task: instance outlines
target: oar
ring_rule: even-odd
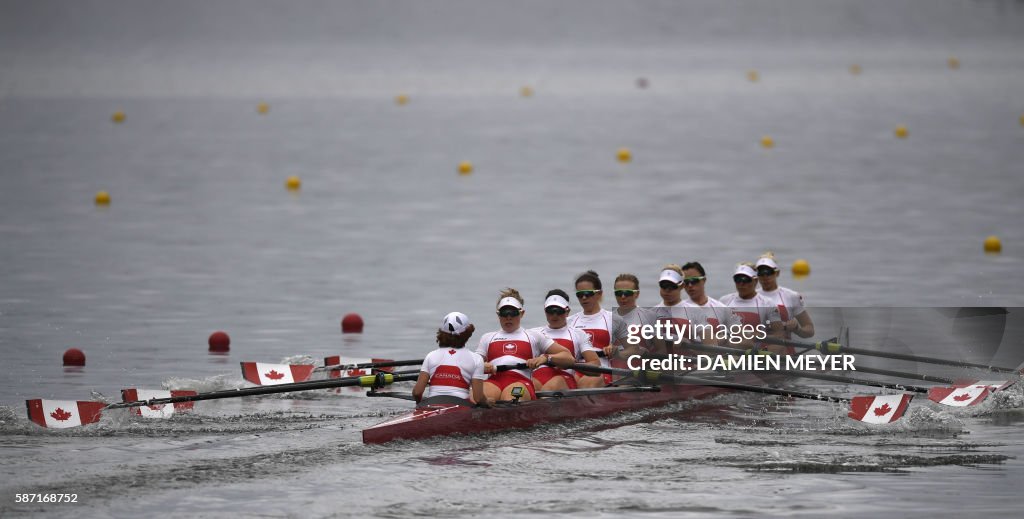
[[[369,387],[380,387],[400,381],[415,380],[418,376],[418,371],[412,372],[382,373],[338,379],[332,379],[253,387],[150,399],[108,404],[94,401],[75,401],[35,399],[26,401],[29,419],[43,427],[54,428],[66,428],[99,421],[101,412],[110,409],[130,408],[229,398],[333,388],[350,386]]]
[[[911,394],[844,397],[750,385],[724,381],[704,379],[690,375],[677,375],[665,372],[635,371],[617,368],[607,368],[584,364],[575,364],[571,368],[582,372],[605,373],[623,376],[631,376],[654,382],[720,387],[740,391],[832,402],[850,403],[849,417],[865,423],[889,423],[902,417],[913,397]]]
[[[424,359],[403,360],[377,359],[347,359],[343,362],[340,356],[325,357],[325,366],[317,367],[311,364],[281,364],[254,362],[240,362],[243,378],[251,383],[259,385],[275,385],[309,380],[313,373],[330,372],[332,378],[341,378],[338,372],[347,371],[364,371],[360,374],[348,373],[352,376],[371,374],[371,370],[382,369],[399,366],[420,365]]]
[[[788,340],[770,336],[760,340],[761,342],[786,346],[814,349],[823,353],[833,355],[845,353],[879,357],[900,360],[960,367],[981,369],[995,372],[1012,373],[1020,374],[1017,369],[958,361],[931,357],[879,351],[850,347],[833,340],[814,343],[808,343]]]
[[[856,370],[863,373],[911,379],[946,384],[953,384],[956,382],[952,379],[931,375],[897,371],[866,367],[856,366]],[[683,341],[682,345],[688,348],[700,351],[729,354],[743,354],[746,350],[741,350],[717,346],[707,345]],[[759,354],[769,354],[763,351]]]
[[[928,394],[929,399],[940,404],[956,407],[976,405],[985,400],[992,390],[983,386],[941,387],[926,388],[917,386],[881,382],[851,377],[811,372],[799,369],[786,368],[778,370],[801,377],[806,378],[909,391]],[[954,381],[938,377],[860,367],[856,370],[872,374],[886,374],[903,378],[928,377],[923,380],[939,380],[945,383],[953,383]],[[752,352],[717,346],[688,343],[687,348],[724,355],[740,355],[753,353]],[[762,350],[755,353],[761,355],[770,355],[780,359],[784,357]]]

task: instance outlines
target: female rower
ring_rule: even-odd
[[[424,360],[417,380],[412,392],[415,401],[425,403],[431,401],[459,399],[488,406],[483,392],[484,372],[484,364],[482,358],[470,351],[463,348],[476,329],[466,315],[459,312],[451,312],[445,316],[436,335],[438,348],[428,354]]]
[[[802,338],[808,338],[814,336],[815,332],[813,321],[805,308],[801,294],[788,288],[779,286],[777,282],[780,270],[771,252],[767,252],[756,262],[755,266],[760,284],[760,293],[775,304],[778,308],[783,327],[788,339],[793,333]]]
[[[737,344],[729,342],[727,335],[720,331],[723,326],[727,329],[740,324],[740,320],[733,311],[721,302],[706,295],[706,271],[699,262],[688,262],[682,266],[684,287],[690,299],[682,303],[686,310],[691,326],[710,325],[711,329],[702,329],[700,334],[695,337],[703,342],[715,342],[723,346],[736,346]],[[714,334],[709,334],[710,330],[714,330]]]
[[[719,301],[731,308],[744,325],[752,327],[763,326],[762,330],[767,334],[781,336],[782,325],[777,308],[772,302],[757,292],[757,275],[751,263],[741,263],[737,267],[733,275],[736,292],[724,295]],[[766,348],[777,353],[786,353],[786,348],[772,345]]]
[[[668,264],[663,267],[659,277],[659,293],[662,301],[654,307],[653,311],[656,321],[679,326],[688,325],[689,321],[682,300],[683,274],[682,268],[676,264]],[[664,354],[676,354],[674,341],[655,339],[653,343],[655,353]]]
[[[592,346],[598,350],[603,350],[611,344],[613,317],[610,311],[601,308],[602,294],[602,283],[597,273],[589,270],[577,276],[575,283],[576,296],[580,303],[582,311],[570,317],[568,321],[569,326],[585,331],[590,337]],[[591,388],[603,386],[612,382],[611,374],[601,376],[581,376],[578,380],[578,388]],[[600,358],[600,362],[603,367],[611,367],[607,358]]]
[[[523,299],[517,290],[510,288],[501,292],[496,307],[501,329],[484,335],[481,339],[476,353],[485,360],[484,372],[492,375],[484,382],[483,388],[485,396],[489,401],[513,399],[513,390],[517,387],[522,387],[527,391],[529,396],[524,395],[521,399],[528,400],[536,398],[534,385],[529,371],[544,364],[551,364],[564,368],[571,366],[574,361],[568,350],[551,339],[538,332],[521,328],[521,322],[524,312]],[[509,369],[505,371],[498,371],[498,366],[512,366],[525,363],[526,369]]]
[[[628,328],[632,326],[653,326],[655,319],[655,315],[647,309],[638,307],[637,302],[639,295],[639,280],[634,274],[624,273],[616,277],[614,284],[614,294],[618,305],[613,314],[613,344],[605,348],[605,353],[614,367],[619,362],[625,362],[630,356],[641,354],[643,349],[649,352],[655,349],[653,343],[638,336],[630,340]]]
[[[596,350],[592,347],[589,336],[581,330],[567,326],[567,318],[570,307],[567,294],[559,289],[553,289],[547,293],[544,303],[546,318],[548,326],[533,329],[542,333],[568,350],[575,362],[584,362],[589,364],[600,365],[600,361]],[[553,390],[576,389],[577,385],[576,372],[571,369],[562,369],[546,365],[534,369],[532,374],[535,385],[539,390]]]

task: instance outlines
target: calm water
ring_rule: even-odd
[[[430,349],[437,319],[456,308],[476,319],[481,332],[497,326],[488,316],[500,288],[517,286],[528,300],[527,324],[539,325],[542,294],[592,267],[609,281],[622,271],[642,277],[641,302],[657,303],[656,275],[664,263],[700,260],[708,269],[711,296],[731,292],[730,269],[770,248],[784,264],[805,257],[813,268],[810,278],[781,280],[815,305],[820,339],[847,324],[860,345],[1019,363],[1024,346],[1010,331],[1003,342],[959,335],[944,341],[949,319],[921,320],[929,346],[884,339],[915,321],[824,307],[1024,306],[1012,281],[1022,271],[1024,127],[1024,6],[1019,2],[454,2],[237,3],[38,2],[0,6],[0,244],[0,465],[15,477],[0,485],[0,514],[68,512],[63,507],[15,507],[14,492],[51,490],[80,493],[77,511],[124,516],[152,513],[300,515],[550,513],[734,516],[890,514],[935,517],[955,508],[1014,512],[1024,471],[1023,394],[1014,390],[972,412],[946,412],[921,404],[893,428],[861,428],[830,405],[731,395],[703,407],[680,403],[672,416],[634,415],[505,435],[363,447],[358,431],[410,406],[347,394],[211,402],[165,423],[140,422],[112,412],[100,425],[66,433],[41,430],[24,419],[24,399],[114,397],[120,387],[193,387],[209,390],[242,385],[237,362],[338,354],[414,359]],[[205,339],[215,329],[232,336],[230,356],[207,356]],[[368,322],[363,336],[340,336],[338,320],[356,311]],[[65,372],[58,359],[69,346],[86,351],[87,368]],[[990,233],[1003,238],[1003,254],[986,257],[980,243]],[[102,188],[113,195],[109,208],[94,207],[91,197]],[[288,175],[302,177],[301,193],[283,189]],[[631,164],[615,162],[620,146],[633,150]],[[455,172],[463,159],[476,165],[468,177]],[[127,113],[125,124],[109,122],[115,109]],[[908,139],[893,138],[899,124],[909,127]],[[758,145],[763,135],[774,137],[773,150]],[[255,113],[260,101],[271,103],[269,115]]]

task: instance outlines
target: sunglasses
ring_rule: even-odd
[[[520,314],[520,310],[513,308],[505,308],[498,310],[497,315],[504,318],[514,317],[518,317]]]
[[[592,297],[601,292],[601,290],[580,290],[575,293],[576,297],[580,299]]]
[[[680,286],[670,281],[663,281],[659,283],[659,287],[664,290],[676,290],[680,288]]]
[[[745,275],[735,275],[733,278],[734,282],[740,284],[744,284],[751,283],[754,279],[750,277]]]
[[[617,297],[629,297],[635,295],[640,291],[637,289],[619,289],[614,291],[614,295]]]
[[[697,276],[695,277],[691,277],[683,279],[682,283],[687,286],[693,286],[697,284],[706,279],[706,276]]]
[[[756,274],[760,277],[765,277],[773,275],[776,271],[773,269],[768,268],[770,269],[758,269]]]
[[[569,312],[567,308],[555,306],[551,306],[546,308],[545,309],[545,313],[551,315],[564,315]]]

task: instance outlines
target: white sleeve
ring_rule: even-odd
[[[533,352],[533,357],[537,357],[546,353],[552,346],[557,344],[548,336],[542,333],[531,330],[526,330],[526,333],[530,340]]]
[[[484,360],[486,361],[488,352],[488,348],[490,341],[491,336],[492,338],[492,333],[485,333],[481,338],[477,349],[475,353]]]
[[[575,333],[579,341],[580,348],[578,348],[581,359],[582,357],[582,352],[587,351],[602,351],[595,347],[592,342],[589,334],[580,329],[573,328],[571,333]]]
[[[420,371],[429,374],[427,375],[432,375],[433,371],[436,367],[434,361],[435,355],[431,354],[434,352],[432,352],[426,356],[421,366]]]
[[[791,313],[794,318],[800,314],[804,313],[805,309],[803,301],[801,294],[795,291],[791,291],[790,296],[789,306],[791,307]]]
[[[478,355],[473,355],[473,367],[471,377],[473,379],[487,380],[484,372],[484,362],[482,358]]]

